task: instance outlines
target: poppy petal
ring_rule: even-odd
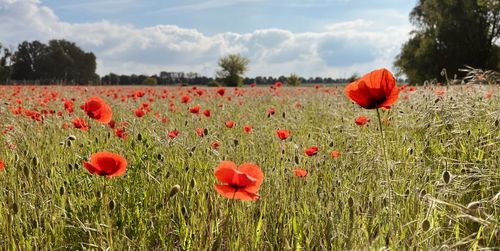
[[[219,181],[223,183],[229,184],[231,183],[236,172],[237,167],[235,163],[230,161],[222,161],[216,169],[215,168],[214,174]]]
[[[248,174],[248,175],[256,180],[254,185],[248,186],[245,190],[247,191],[256,193],[259,189],[260,185],[263,183],[264,175],[260,168],[256,165],[252,163],[244,163],[239,166],[238,170],[244,173]]]

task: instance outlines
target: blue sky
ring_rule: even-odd
[[[53,38],[62,38],[74,41],[84,49],[93,51],[98,59],[98,73],[103,74],[110,72],[154,74],[161,70],[178,71],[192,71],[210,75],[215,72],[217,58],[232,53],[240,53],[250,58],[251,63],[248,75],[287,75],[293,72],[305,76],[320,76],[342,77],[356,72],[362,73],[373,68],[390,67],[402,43],[408,38],[411,27],[408,21],[408,15],[417,0],[282,0],[213,0],[201,1],[187,0],[183,1],[97,0],[82,1],[70,0],[0,0],[0,29],[7,31],[0,34],[0,42],[12,46],[24,40],[39,40],[46,41]]]

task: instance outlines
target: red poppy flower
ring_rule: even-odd
[[[225,124],[227,128],[231,128],[234,127],[235,123],[236,122],[229,120],[231,121],[227,121]]]
[[[199,105],[195,105],[197,106],[194,106],[190,108],[189,107],[189,112],[191,113],[198,114],[200,110],[200,106]]]
[[[302,168],[295,168],[294,171],[294,176],[297,177],[306,177],[308,175],[308,171]]]
[[[181,103],[187,103],[191,102],[191,97],[188,95],[183,95],[181,98]]]
[[[332,158],[336,158],[340,156],[341,154],[339,151],[335,150],[331,152],[331,156]]]
[[[90,118],[95,119],[100,122],[106,124],[110,122],[112,117],[112,112],[109,106],[100,98],[96,96],[93,96],[88,99],[83,105],[83,109]]]
[[[83,131],[87,131],[89,128],[88,123],[83,118],[77,117],[72,120],[72,122],[75,128],[79,129]]]
[[[385,69],[378,69],[365,75],[361,78],[347,85],[345,89],[345,95],[362,107],[367,109],[384,108],[389,108],[398,100],[399,89],[396,85],[396,81],[392,73]]]
[[[289,130],[277,130],[277,134],[278,136],[281,140],[285,140],[289,137],[290,133]]]
[[[247,133],[251,132],[252,131],[252,127],[248,125],[245,125],[243,128],[243,130]]]
[[[205,116],[206,117],[210,117],[211,115],[211,111],[208,109],[207,109],[203,111],[203,113]]]
[[[304,150],[305,154],[309,156],[312,156],[317,154],[319,148],[317,146],[313,146],[311,147],[310,147]]]
[[[173,139],[177,137],[179,133],[179,131],[177,130],[173,130],[169,132],[168,133],[168,137],[171,139]]]
[[[125,130],[125,128],[116,128],[115,131],[115,135],[123,140],[129,139],[128,138],[128,134]]]
[[[117,154],[109,152],[98,152],[91,155],[90,162],[83,162],[84,167],[91,173],[95,173],[101,176],[106,176],[110,178],[124,174],[126,170],[127,164],[127,160],[123,157]]]
[[[135,116],[141,118],[139,117],[143,117],[145,114],[144,110],[141,108],[139,108],[134,111]]]
[[[214,141],[213,143],[212,141],[211,147],[216,150],[220,147],[220,142],[218,141]]]
[[[274,115],[276,111],[275,108],[269,108],[267,111],[268,115]]]
[[[355,123],[358,125],[366,125],[369,121],[370,123],[370,119],[364,116],[360,116],[355,119]]]
[[[223,88],[219,88],[218,90],[217,88],[217,92],[220,96],[224,96],[225,92],[225,89]]]
[[[237,167],[235,163],[230,161],[222,161],[213,173],[222,184],[215,184],[216,191],[222,196],[227,198],[243,200],[256,200],[260,198],[259,194],[257,193],[264,179],[264,175],[258,165],[250,163],[245,163]]]
[[[206,131],[202,128],[196,128],[195,130],[197,135],[200,137],[204,137],[205,136],[205,132],[203,131]]]
[[[116,125],[116,121],[112,120],[108,123],[108,126],[112,129],[114,129]]]
[[[5,165],[3,161],[4,160],[0,160],[0,171],[4,170],[5,166]]]

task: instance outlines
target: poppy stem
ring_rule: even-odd
[[[386,184],[388,188],[389,193],[388,198],[388,205],[389,203],[388,217],[389,231],[391,230],[391,226],[390,216],[392,212],[392,199],[391,201],[392,193],[392,188],[390,182],[390,175],[391,171],[389,166],[388,161],[386,150],[385,138],[382,126],[381,118],[379,109],[377,108],[376,110],[377,114],[379,131],[381,136],[382,146],[386,170]]]

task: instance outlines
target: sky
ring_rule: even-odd
[[[247,76],[287,76],[294,73],[304,77],[348,77],[354,73],[362,74],[378,68],[386,67],[394,71],[393,62],[403,43],[408,39],[412,28],[408,18],[409,13],[416,4],[415,0],[194,0],[30,0],[0,0],[0,43],[14,50],[19,42],[37,40],[45,42],[51,39],[64,39],[74,42],[84,50],[93,52],[97,58],[97,74],[104,75],[111,72],[119,74],[156,74],[162,71],[174,71],[195,72],[212,77],[217,69],[217,59],[232,53],[238,53],[251,59]]]

